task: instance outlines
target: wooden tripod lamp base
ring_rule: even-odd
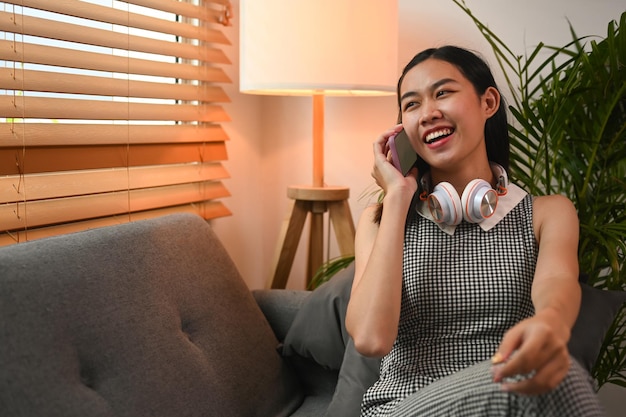
[[[325,186],[321,187],[309,186],[290,186],[287,191],[288,197],[293,200],[293,207],[289,218],[283,226],[281,232],[274,271],[270,288],[285,288],[292,266],[307,216],[311,213],[309,243],[306,281],[308,285],[316,272],[323,262],[323,214],[328,211],[331,223],[334,229],[341,256],[354,255],[354,245],[355,229],[348,203],[349,193],[349,188],[345,187]]]

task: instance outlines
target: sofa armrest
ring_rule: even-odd
[[[311,291],[299,290],[267,289],[262,290],[253,290],[252,293],[256,301],[266,318],[274,332],[277,338],[280,342],[284,341],[286,335],[297,313],[304,302],[310,295]]]

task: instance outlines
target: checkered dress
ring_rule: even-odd
[[[442,232],[436,224],[419,216],[410,217],[407,222],[404,246],[402,305],[397,339],[390,353],[382,359],[380,379],[365,393],[362,406],[362,416],[390,416],[404,398],[411,397],[400,405],[406,410],[395,415],[409,416],[422,415],[432,416],[519,415],[510,412],[511,398],[520,396],[505,393],[491,379],[488,361],[495,352],[504,333],[516,323],[534,313],[531,297],[531,289],[537,254],[537,246],[532,223],[532,198],[529,194],[490,231],[484,231],[477,225],[463,221],[452,236]],[[503,396],[501,413],[476,414],[474,401],[495,404],[493,395]],[[488,397],[471,395],[472,401],[455,399],[453,392],[464,395],[473,388],[489,391]],[[439,404],[429,397],[425,409],[418,399],[422,392],[439,397]],[[478,365],[486,369],[478,372],[483,380],[463,376],[462,370],[469,375]],[[449,401],[455,401],[455,412],[451,412]],[[582,369],[585,386],[591,388]],[[438,388],[427,390],[423,388],[432,385]],[[452,375],[462,375],[454,382]]]

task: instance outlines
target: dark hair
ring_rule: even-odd
[[[400,88],[407,72],[419,64],[430,58],[447,62],[453,65],[470,81],[478,95],[482,96],[489,86],[499,90],[489,67],[485,61],[473,52],[454,46],[448,45],[437,48],[427,49],[417,54],[404,68],[397,84],[397,97],[399,110],[398,123],[400,123],[402,115],[400,104]],[[485,122],[485,139],[488,159],[501,165],[508,173],[509,169],[509,140],[506,110],[506,104],[502,96],[500,105],[496,113]],[[421,175],[428,169],[428,165],[418,156],[417,166]]]
[[[402,115],[400,99],[401,95],[400,89],[407,72],[419,64],[431,58],[447,62],[453,65],[470,81],[478,95],[482,96],[489,87],[493,87],[500,91],[488,65],[481,57],[471,51],[451,45],[447,45],[437,48],[426,49],[414,56],[404,68],[397,84],[398,116],[398,123],[402,123]],[[494,115],[486,121],[484,133],[488,160],[499,164],[509,173],[509,156],[510,150],[505,98],[501,96],[500,106]],[[423,175],[429,168],[428,164],[418,155],[417,166],[419,174]],[[382,216],[382,204],[380,204],[374,216],[374,222],[379,223]],[[408,215],[415,211],[410,209]],[[419,190],[414,198],[418,197]]]

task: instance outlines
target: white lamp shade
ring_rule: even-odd
[[[385,95],[394,94],[399,73],[397,64],[398,34],[398,11],[397,0],[240,0],[240,91],[245,93],[283,95]]]

